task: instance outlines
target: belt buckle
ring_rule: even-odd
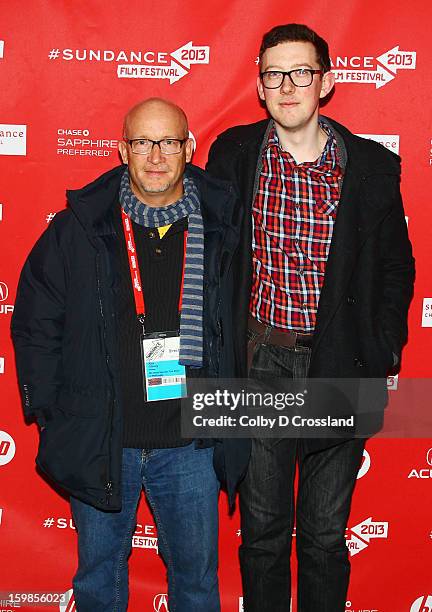
[[[295,332],[295,340],[294,349],[295,351],[299,351],[301,349],[306,349],[310,350],[311,347],[306,345],[298,344],[298,341],[302,342],[301,341],[301,339],[303,335],[297,332]]]

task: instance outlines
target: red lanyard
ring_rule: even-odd
[[[144,320],[146,315],[145,304],[140,272],[139,268],[135,242],[131,220],[122,209],[122,216],[123,226],[126,244],[130,271],[137,317],[144,327]],[[178,311],[181,312],[183,293],[186,255],[187,231],[184,231],[182,276],[178,307]]]

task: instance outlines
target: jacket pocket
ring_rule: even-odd
[[[91,389],[79,389],[73,390],[66,388],[60,392],[58,399],[57,406],[58,410],[68,414],[84,418],[94,418],[106,414],[108,411],[109,398],[107,392],[103,390]]]
[[[41,432],[37,460],[39,467],[55,481],[66,489],[74,494],[79,491],[102,488],[108,472],[109,438],[108,417],[102,412],[95,414],[96,405],[90,411],[88,403],[82,404],[77,400],[63,398],[62,406],[57,406],[54,417]],[[76,415],[73,411],[81,413]]]

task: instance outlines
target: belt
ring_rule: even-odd
[[[289,330],[284,331],[274,327],[265,325],[249,315],[248,322],[248,329],[257,334],[259,336],[253,340],[254,344],[261,342],[289,348],[300,346],[310,348],[312,345],[313,337],[313,333],[301,333]]]

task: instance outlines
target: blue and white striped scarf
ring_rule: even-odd
[[[188,217],[188,233],[186,245],[186,255],[182,306],[180,318],[180,363],[185,366],[202,367],[203,363],[203,285],[204,263],[204,234],[203,221],[200,208],[200,194],[192,178],[185,175],[183,180],[184,188],[184,194],[176,203],[163,207],[149,207],[139,200],[133,193],[130,187],[128,167],[122,175],[120,187],[120,204],[127,215],[135,222],[146,227],[161,227],[174,223],[184,217]]]

